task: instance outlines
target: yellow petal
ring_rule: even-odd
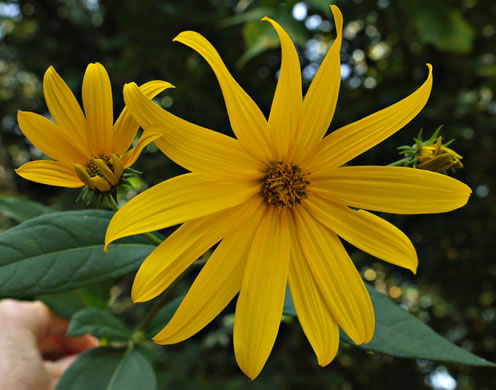
[[[258,183],[250,184],[213,181],[195,174],[184,174],[158,184],[135,197],[116,213],[109,224],[106,234],[106,246],[116,239],[136,234],[158,230],[227,209],[242,203],[259,191]]]
[[[120,157],[119,158],[116,154],[112,154],[110,157],[110,162],[113,168],[115,175],[120,178],[125,168],[123,164],[123,162]]]
[[[70,165],[76,163],[84,165],[88,164],[90,158],[89,154],[85,151],[85,145],[80,145],[70,138],[70,135],[62,128],[43,116],[30,112],[26,112],[18,111],[18,120],[21,130],[34,146],[48,156],[56,160]]]
[[[147,145],[161,137],[162,135],[161,133],[152,131],[145,131],[141,136],[136,144],[134,148],[130,149],[121,159],[125,169],[133,165],[140,155],[142,151]]]
[[[136,135],[139,125],[133,117],[126,106],[122,111],[115,123],[113,129],[113,153],[120,155],[124,154],[131,145]],[[152,81],[144,84],[139,87],[142,92],[148,99],[152,99],[167,88],[174,88],[173,84],[163,81]]]
[[[73,93],[51,65],[45,73],[43,83],[44,96],[51,115],[57,125],[64,129],[70,138],[84,149],[89,150],[89,146],[87,138],[86,125],[86,120],[76,99]]]
[[[418,260],[416,252],[411,242],[405,234],[388,222],[381,218],[363,210],[353,210],[343,205],[332,202],[313,196],[304,203],[307,209],[315,218],[342,238],[358,248],[378,258],[396,265],[409,269],[415,274],[418,264]]]
[[[326,179],[312,181],[311,190],[325,198],[354,207],[377,211],[402,214],[417,214],[446,212],[459,208],[466,204],[471,193],[471,189],[461,182],[446,175],[417,169],[402,167],[356,166],[352,167],[344,167],[328,171]]]
[[[338,350],[339,342],[339,329],[337,324],[326,304],[313,277],[309,268],[308,262],[301,248],[298,237],[296,234],[294,222],[291,220],[291,259],[289,267],[288,282],[296,312],[301,326],[317,357],[319,365],[324,366],[330,363],[334,358]]]
[[[243,149],[238,140],[193,124],[182,119],[162,109],[145,97],[134,83],[124,86],[124,97],[129,108],[135,118],[147,131],[162,132],[163,137],[155,141],[156,145],[168,156],[177,163],[189,170],[221,180],[235,180],[248,177],[259,177],[265,168],[263,164],[250,155]]]
[[[238,219],[249,211],[253,211],[255,200],[250,200],[234,208],[222,211],[184,223],[150,254],[138,270],[132,289],[132,298],[134,302],[142,302],[152,299],[161,293],[193,262],[224,237],[225,233],[235,224],[239,223]]]
[[[98,176],[93,176],[95,177],[91,177],[88,186],[91,189],[95,190],[95,189],[101,192],[106,192],[111,190],[111,186],[107,180],[102,177]]]
[[[339,325],[356,344],[366,343],[370,341],[373,335],[375,326],[375,317],[370,297],[359,274],[336,234],[327,229],[301,207],[294,209],[297,236],[315,282],[333,317]]]
[[[275,28],[281,42],[282,59],[279,77],[271,109],[268,123],[269,127],[269,138],[274,155],[274,159],[278,161],[286,161],[292,153],[294,148],[294,139],[299,111],[302,104],[302,96],[301,73],[299,58],[295,48],[290,38],[277,22],[267,17],[261,20],[268,21]]]
[[[295,156],[296,161],[303,157],[306,152],[314,145],[322,139],[330,125],[334,114],[339,92],[341,81],[341,73],[340,52],[342,41],[342,37],[343,17],[338,7],[334,5],[330,6],[333,14],[336,27],[337,36],[331,47],[320,66],[312,82],[304,99],[301,112],[298,123],[297,146],[297,152]]]
[[[236,307],[233,339],[236,358],[238,365],[245,374],[252,379],[258,376],[268,358],[274,344],[278,331],[282,314],[288,275],[290,238],[288,229],[287,210],[279,212],[270,207],[259,225],[252,242],[244,273],[242,284]]]
[[[103,159],[93,159],[94,163],[98,168],[103,177],[111,186],[115,186],[119,181],[121,176],[117,176],[107,165]]]
[[[15,170],[17,174],[26,179],[36,182],[49,185],[71,188],[75,188],[83,186],[84,184],[77,175],[73,167],[56,161],[46,160],[38,160],[36,161],[29,162]]]
[[[197,33],[192,31],[186,31],[179,34],[173,41],[178,41],[190,47],[199,53],[209,64],[216,75],[224,96],[224,98],[232,128],[237,137],[248,152],[253,155],[266,162],[271,161],[271,155],[268,142],[266,137],[267,127],[267,122],[263,114],[246,92],[242,89],[229,72],[215,48],[204,37]]]
[[[113,113],[113,105],[111,85],[109,77],[104,67],[98,63],[88,65],[84,76],[82,90],[83,105],[85,110],[88,132],[88,140],[92,154],[96,157],[102,157],[110,155],[112,151]]]
[[[241,286],[244,268],[248,254],[248,250],[264,209],[261,205],[261,198],[256,203],[251,202],[250,208],[243,205],[242,213],[230,214],[236,221],[234,228],[226,233],[225,237],[208,260],[198,276],[168,325],[153,338],[155,342],[161,344],[170,344],[182,341],[192,336],[202,329],[216,317],[234,297],[239,291]]]
[[[411,121],[424,107],[429,97],[432,86],[432,66],[427,64],[429,72],[428,77],[424,84],[408,97],[384,109],[339,129],[330,134],[304,157],[307,161],[302,163],[315,175],[320,175],[330,168],[341,166],[384,140],[399,130]]]

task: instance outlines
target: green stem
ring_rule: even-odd
[[[149,239],[152,242],[158,245],[160,245],[162,242],[163,241],[152,234],[147,232],[148,233],[142,233],[142,235]]]
[[[163,293],[156,301],[150,311],[146,314],[145,318],[141,321],[135,329],[133,333],[136,333],[144,330],[159,311],[169,299],[169,294],[165,293]]]
[[[402,159],[389,164],[386,166],[403,166],[411,160],[410,157],[407,157]]]
[[[107,194],[106,198],[109,204],[113,210],[117,212],[119,210],[119,206],[115,199],[114,198],[111,194]]]
[[[107,194],[106,198],[109,204],[114,211],[119,211],[119,205],[111,194]],[[157,245],[161,244],[163,240],[161,240],[152,234],[147,232],[141,234],[144,236],[152,242]]]

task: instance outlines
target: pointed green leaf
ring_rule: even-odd
[[[68,291],[101,281],[121,276],[137,269],[143,260],[156,246],[147,239],[139,236],[120,240],[110,246],[107,253],[102,250],[105,232],[113,212],[100,210],[85,210],[81,211],[60,212],[44,215],[29,220],[0,234],[0,297],[30,297],[38,295]]]
[[[129,350],[104,347],[92,349],[80,355],[64,374],[57,385],[55,390],[87,390],[91,389],[106,390],[156,390],[157,384],[155,373],[149,361],[137,349]]]
[[[159,310],[157,314],[153,318],[150,322],[146,329],[146,333],[150,338],[155,336],[171,319],[174,314],[184,298],[184,295],[172,300]]]
[[[23,222],[29,219],[45,214],[56,212],[56,210],[52,208],[48,207],[36,202],[26,199],[19,198],[15,197],[6,197],[4,198],[0,198],[0,213],[6,217],[14,220],[18,222]]]
[[[387,297],[366,283],[375,310],[376,324],[374,336],[370,343],[358,345],[360,348],[399,357],[412,358],[459,363],[477,366],[493,366],[496,365],[467,351],[452,343],[434,331],[421,321],[397,305]],[[286,295],[284,313],[288,315],[297,315],[288,289]],[[355,346],[349,337],[341,331],[341,339]]]
[[[67,335],[73,337],[82,336],[88,333],[98,338],[105,338],[111,341],[126,341],[131,339],[132,331],[122,323],[122,321],[109,312],[107,311],[95,308],[86,308],[76,313],[71,320]]]
[[[54,294],[49,294],[38,296],[37,298],[46,304],[52,311],[65,318],[69,319],[77,312],[83,309],[83,308],[92,307],[103,309],[107,308],[110,297],[110,290],[114,283],[113,279],[101,282],[85,287],[76,290]]]

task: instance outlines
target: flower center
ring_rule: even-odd
[[[110,157],[95,158],[91,158],[87,167],[77,164],[73,165],[78,176],[83,183],[87,185],[89,189],[104,192],[110,191],[115,186],[119,184],[124,168],[122,161],[116,154],[111,154]]]
[[[267,169],[266,174],[262,180],[262,195],[265,201],[270,205],[274,205],[281,209],[285,207],[291,208],[300,203],[302,199],[306,199],[309,194],[307,188],[310,183],[308,180],[310,173],[303,170],[296,165],[292,165],[281,162],[275,162]]]
[[[95,160],[97,159],[90,159],[90,162],[88,168],[86,168],[87,173],[92,177],[99,176],[105,178],[105,177],[99,168]],[[114,168],[110,162],[110,159],[107,157],[103,157],[102,159],[106,166],[113,172],[115,173]]]

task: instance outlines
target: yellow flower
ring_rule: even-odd
[[[334,114],[340,82],[340,50],[342,38],[342,16],[337,6],[331,6],[337,29],[337,37],[319,69],[304,99],[302,99],[300,67],[297,53],[287,33],[273,20],[264,17],[278,32],[282,49],[282,66],[268,122],[253,101],[231,76],[214,47],[198,33],[187,31],[174,38],[197,51],[210,64],[221,86],[235,139],[180,119],[149,101],[134,84],[126,85],[124,91],[125,100],[136,119],[148,131],[163,131],[163,137],[154,141],[170,158],[192,172],[160,183],[134,198],[115,214],[107,230],[106,245],[119,238],[184,223],[148,256],[140,268],[133,285],[132,297],[135,302],[150,300],[160,294],[193,262],[215,244],[219,243],[201,271],[172,319],[153,341],[162,344],[177,343],[192,336],[216,317],[238,293],[233,336],[235,355],[240,368],[252,379],[260,373],[272,349],[280,325],[286,287],[288,283],[300,323],[322,366],[332,362],[338,348],[340,326],[356,344],[369,342],[374,334],[375,318],[371,301],[363,282],[338,236],[372,255],[416,272],[417,256],[413,245],[402,232],[384,220],[362,209],[405,214],[446,212],[465,205],[471,191],[466,185],[450,177],[432,172],[400,167],[342,166],[396,132],[418,114],[427,101],[432,85],[431,66],[427,80],[417,91],[398,103],[324,136]]]
[[[457,153],[453,150],[443,145],[441,136],[439,136],[436,143],[421,147],[417,157],[417,168],[428,170],[435,172],[445,172],[450,169],[458,169],[463,168],[462,160],[462,156]]]
[[[105,192],[110,190],[119,183],[123,170],[131,166],[136,160],[145,146],[157,138],[160,134],[149,132],[139,139],[135,147],[124,154],[132,144],[139,126],[125,107],[117,121],[113,124],[113,104],[110,80],[104,67],[98,63],[88,65],[83,80],[82,97],[85,113],[84,115],[74,95],[52,66],[45,72],[43,85],[46,102],[51,115],[55,123],[43,116],[30,112],[19,111],[18,120],[20,128],[33,145],[54,160],[39,160],[26,163],[16,170],[17,174],[28,180],[50,185],[75,188],[87,185],[89,189]],[[143,85],[140,89],[148,98],[152,98],[171,85],[165,82],[153,81]]]

